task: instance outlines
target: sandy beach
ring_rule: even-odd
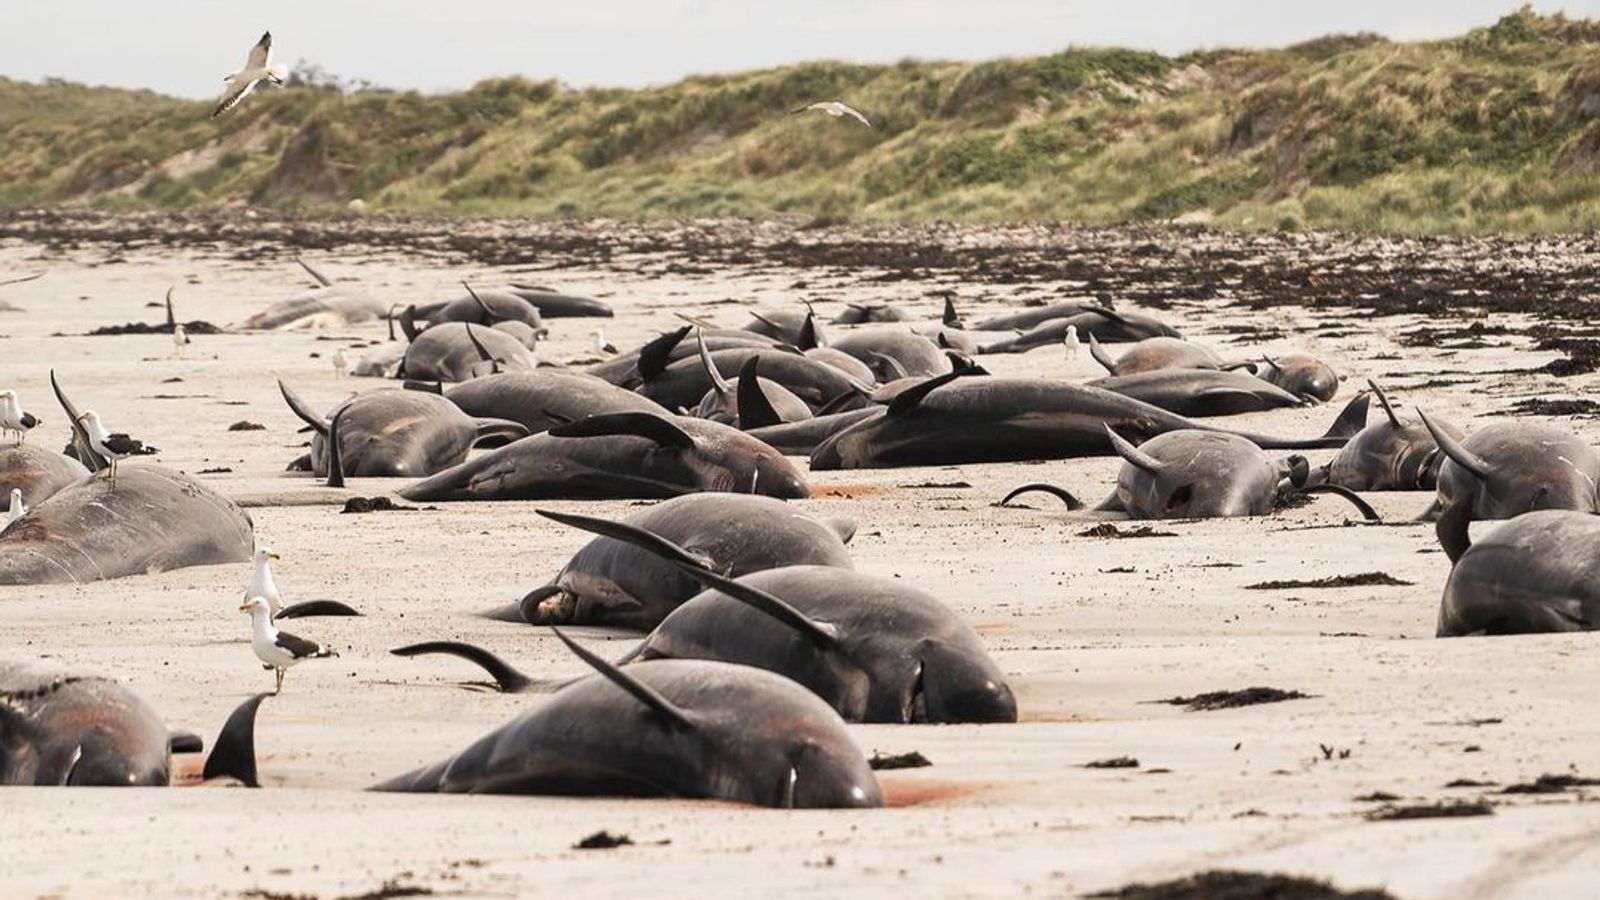
[[[264,790],[195,785],[163,790],[7,788],[0,804],[0,897],[355,897],[412,888],[442,896],[878,896],[1073,896],[1221,868],[1315,876],[1347,889],[1382,887],[1405,899],[1582,896],[1600,876],[1599,792],[1505,792],[1548,774],[1600,775],[1600,719],[1586,679],[1600,674],[1589,635],[1436,640],[1433,631],[1448,563],[1430,526],[1408,521],[1430,502],[1425,493],[1367,494],[1387,522],[1368,526],[1335,497],[1261,518],[1153,524],[1157,537],[1086,537],[1104,519],[1034,496],[1031,509],[993,506],[1014,485],[1047,480],[1095,502],[1112,490],[1115,459],[814,473],[804,510],[855,518],[858,568],[907,580],[945,599],[975,625],[1018,691],[1022,722],[1004,726],[851,726],[866,752],[922,752],[932,766],[880,773],[890,808],[863,812],[783,812],[706,802],[366,794],[366,785],[446,756],[540,699],[465,688],[482,674],[459,659],[391,657],[389,648],[425,639],[468,639],[543,677],[584,672],[549,633],[476,615],[544,583],[588,537],[535,516],[536,505],[620,518],[634,503],[443,503],[421,511],[342,515],[345,498],[388,494],[403,482],[354,478],[342,492],[284,470],[306,440],[275,384],[280,377],[319,408],[388,383],[335,375],[334,350],[387,339],[382,321],[326,331],[200,335],[180,360],[166,335],[83,336],[97,326],[161,319],[160,300],[171,285],[179,318],[228,325],[309,285],[293,256],[398,303],[453,296],[462,277],[485,284],[525,277],[613,304],[615,320],[557,319],[541,355],[555,363],[590,357],[595,324],[619,347],[633,347],[691,313],[737,328],[750,308],[812,302],[830,318],[848,301],[889,301],[936,319],[947,289],[971,320],[1037,300],[1110,291],[1231,358],[1300,349],[1326,358],[1347,378],[1336,403],[1212,421],[1287,437],[1319,435],[1367,378],[1471,431],[1529,397],[1585,397],[1596,377],[1536,371],[1565,353],[1531,348],[1541,339],[1589,334],[1575,322],[1599,268],[1593,247],[1555,242],[1340,241],[1316,236],[1221,237],[1210,233],[931,228],[900,234],[734,225],[655,227],[267,223],[234,227],[41,217],[8,220],[0,238],[0,275],[46,271],[43,279],[1,289],[0,379],[47,421],[30,440],[59,447],[67,428],[47,383],[52,368],[75,401],[162,448],[158,462],[198,476],[250,510],[258,543],[282,554],[276,577],[288,600],[331,597],[363,609],[365,617],[299,620],[288,629],[339,648],[340,658],[299,665],[261,709],[256,736]],[[249,650],[249,619],[237,610],[250,567],[240,563],[81,585],[0,588],[0,650],[116,677],[208,744],[233,706],[273,684]],[[1053,348],[980,360],[993,374],[1097,377],[1098,366]],[[1259,685],[1311,696],[1235,709],[1196,711],[1153,701]],[[1492,815],[1373,822],[1375,809],[1482,799]],[[571,633],[605,656],[620,656],[633,636],[583,627]],[[1260,586],[1369,573],[1400,583],[1353,587]],[[578,851],[573,844],[601,829],[630,836],[633,846]],[[1583,416],[1555,421],[1595,441],[1600,427]],[[1122,756],[1138,766],[1099,769],[1085,764]],[[182,757],[186,781],[198,780],[198,755]]]

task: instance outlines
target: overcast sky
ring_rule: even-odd
[[[382,85],[431,91],[469,86],[483,77],[512,74],[559,79],[575,86],[664,84],[691,73],[735,71],[819,58],[888,63],[902,58],[967,59],[1040,54],[1075,45],[1119,45],[1176,53],[1204,46],[1277,46],[1333,32],[1374,31],[1399,39],[1445,37],[1491,22],[1519,4],[1515,0],[878,0],[433,0],[272,0],[240,5],[194,0],[8,0],[0,27],[0,74],[29,81],[54,76],[90,83],[149,88],[188,97],[212,96],[265,27],[275,33],[275,59],[290,64],[305,58],[338,75],[365,78]],[[1539,11],[1600,18],[1600,0],[1534,3]]]

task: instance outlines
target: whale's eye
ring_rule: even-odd
[[[1193,484],[1184,484],[1172,492],[1166,503],[1166,511],[1170,512],[1188,505],[1193,497]]]

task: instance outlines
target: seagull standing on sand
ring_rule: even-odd
[[[175,356],[182,358],[185,346],[193,342],[182,324],[175,324],[172,333],[172,339],[175,349]]]
[[[1064,348],[1069,361],[1075,361],[1081,356],[1081,344],[1077,327],[1074,325],[1068,327],[1063,342]]]
[[[333,354],[332,363],[337,376],[342,377],[347,375],[349,367],[348,359],[342,347]]]
[[[216,118],[227,112],[239,103],[263,80],[281,87],[289,74],[287,66],[269,63],[272,41],[271,33],[266,31],[249,53],[244,68],[225,77],[225,90],[211,117]]]
[[[21,444],[25,439],[26,433],[40,423],[39,419],[21,408],[13,390],[0,391],[0,433],[11,432],[16,433],[16,443]]]
[[[131,456],[153,455],[159,453],[158,448],[148,446],[124,433],[109,433],[96,412],[90,410],[83,413],[79,420],[87,435],[90,448],[111,462],[108,470],[110,483],[114,488],[118,461]]]
[[[13,488],[10,493],[8,516],[5,525],[0,527],[0,533],[4,532],[7,528],[29,512],[23,501],[22,491],[17,488]]]
[[[267,602],[271,616],[276,617],[282,608],[282,598],[271,571],[270,562],[280,559],[279,554],[269,549],[263,548],[257,550],[254,556],[254,566],[245,595],[246,604],[253,598],[261,598]]]
[[[597,352],[608,355],[617,355],[619,352],[618,348],[612,343],[606,340],[602,329],[597,328],[591,332]]]
[[[796,115],[810,111],[821,111],[835,118],[850,116],[869,128],[873,127],[871,122],[862,113],[846,104],[836,101],[823,101],[813,103],[791,111],[791,115]]]
[[[279,630],[272,623],[268,602],[262,597],[253,597],[240,607],[240,611],[250,613],[252,620],[252,648],[263,664],[263,668],[274,670],[276,678],[275,694],[280,692],[287,669],[307,659],[337,657],[336,652],[319,644]]]

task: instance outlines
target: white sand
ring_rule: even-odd
[[[540,698],[463,691],[480,672],[458,659],[395,659],[386,649],[419,639],[462,638],[493,648],[533,674],[577,674],[582,668],[549,635],[472,615],[542,584],[587,537],[535,517],[532,504],[448,504],[434,512],[344,516],[326,500],[385,492],[397,484],[356,479],[343,494],[281,472],[304,440],[274,384],[281,376],[319,407],[383,382],[334,376],[328,335],[378,339],[382,323],[331,332],[196,336],[188,359],[173,360],[168,337],[50,337],[161,315],[146,306],[176,282],[179,318],[231,323],[309,283],[284,253],[258,262],[145,248],[102,266],[113,248],[89,245],[59,257],[17,241],[0,243],[0,273],[49,268],[47,278],[0,291],[26,312],[0,314],[0,379],[48,422],[31,440],[59,446],[67,427],[47,388],[52,365],[77,403],[165,449],[159,462],[186,470],[232,467],[206,481],[252,507],[259,542],[282,553],[277,575],[288,600],[333,596],[366,610],[367,618],[299,620],[288,629],[340,647],[342,658],[300,665],[259,714],[261,792],[217,787],[135,791],[8,788],[0,805],[0,895],[207,897],[258,890],[329,897],[367,892],[390,880],[457,896],[836,895],[1061,896],[1221,867],[1312,874],[1348,887],[1385,886],[1403,898],[1542,897],[1588,895],[1600,873],[1600,807],[1570,795],[1497,797],[1494,817],[1369,823],[1356,796],[1386,790],[1415,802],[1486,794],[1443,786],[1457,777],[1511,783],[1570,769],[1600,775],[1600,722],[1587,680],[1600,670],[1589,636],[1438,641],[1431,637],[1447,563],[1427,526],[1341,527],[1353,513],[1334,497],[1266,519],[1157,525],[1179,536],[1126,541],[1076,537],[1093,522],[1058,512],[991,508],[990,503],[1021,481],[1052,480],[1096,501],[1111,489],[1113,460],[817,474],[809,509],[859,520],[853,551],[863,571],[901,576],[942,596],[976,623],[1020,694],[1022,724],[984,727],[854,727],[864,749],[924,752],[933,767],[882,775],[894,808],[867,812],[780,812],[701,802],[370,795],[361,787],[451,753]],[[248,618],[236,611],[249,567],[241,563],[79,586],[0,588],[3,653],[119,676],[162,711],[171,725],[213,737],[230,708],[273,682],[248,650]],[[740,307],[700,301],[784,302],[801,275],[837,298],[892,299],[936,316],[927,283],[852,288],[848,278],[787,270],[646,278],[621,271],[555,271],[541,281],[611,300],[622,313],[606,336],[629,347],[688,310],[742,325]],[[1323,354],[1354,378],[1524,365],[1552,358],[1504,348],[1445,354],[1396,346],[1391,318],[1354,337],[1272,342]],[[314,259],[323,270],[401,300],[452,294],[460,276],[491,282],[496,273],[380,252]],[[1559,382],[1492,375],[1473,387],[1398,394],[1462,423]],[[1197,338],[1235,353],[1210,327],[1241,320],[1301,331],[1319,319],[1307,310],[1246,311],[1196,307],[1168,313]],[[1147,701],[1256,684],[1305,691],[1316,698],[1217,712],[1189,712]],[[1247,591],[1251,583],[1383,570],[1413,586]],[[1327,407],[1234,418],[1229,424],[1289,435],[1321,433],[1337,411]],[[1069,368],[1054,348],[982,360],[995,374],[1095,374],[1087,358]],[[588,355],[591,320],[553,320],[553,359]],[[573,851],[573,842],[604,827],[642,845],[609,851]],[[1383,514],[1402,522],[1428,501],[1412,494],[1370,496]],[[577,629],[592,648],[617,656],[628,644],[621,635]],[[1142,768],[1096,771],[1081,764],[1127,754]],[[548,505],[620,517],[629,503]],[[267,431],[227,432],[241,418],[267,425]],[[973,488],[909,489],[901,486],[959,481]],[[972,319],[1000,307],[965,304]]]

